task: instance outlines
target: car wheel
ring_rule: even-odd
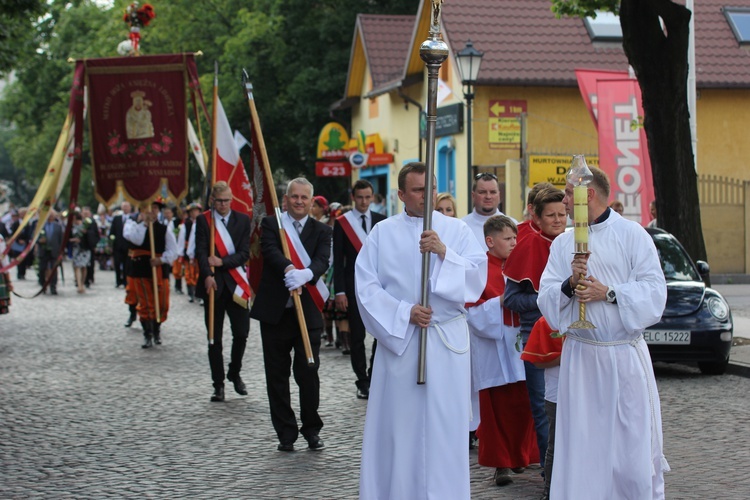
[[[721,375],[725,373],[729,362],[729,356],[724,361],[720,362],[699,362],[698,366],[702,374],[707,375]]]

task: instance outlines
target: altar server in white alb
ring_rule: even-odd
[[[446,499],[457,500],[470,498],[468,431],[470,415],[470,375],[469,334],[465,318],[464,303],[476,301],[484,290],[487,272],[487,257],[468,227],[459,220],[434,212],[432,231],[423,231],[425,184],[425,166],[421,163],[410,163],[403,167],[398,177],[399,197],[405,205],[405,212],[381,222],[373,228],[356,261],[355,280],[360,313],[367,330],[378,340],[364,433],[360,482],[360,499]],[[426,384],[417,385],[419,329],[427,326]],[[429,308],[421,307],[421,261],[423,252],[431,252],[429,282]]]
[[[589,256],[574,256],[574,232],[567,232],[555,239],[551,246],[549,259],[541,280],[538,302],[541,311],[551,327],[566,334],[561,357],[555,440],[555,463],[551,487],[551,500],[608,499],[661,499],[665,497],[663,472],[670,470],[662,450],[663,443],[660,403],[648,349],[642,336],[644,329],[659,321],[666,303],[666,284],[656,249],[650,236],[637,223],[625,219],[608,207],[609,182],[602,170],[591,168],[595,178],[588,186]],[[579,301],[586,304],[586,318],[596,329],[568,329],[579,317]],[[573,185],[567,184],[564,201],[569,214],[573,214]],[[587,287],[584,291],[575,289],[579,283]]]

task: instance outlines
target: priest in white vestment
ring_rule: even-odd
[[[554,466],[550,499],[556,500],[605,499],[664,499],[664,472],[670,470],[662,450],[663,444],[660,402],[648,349],[642,335],[644,329],[660,321],[666,301],[666,284],[656,249],[649,234],[635,222],[625,219],[608,207],[609,182],[602,170],[591,168],[595,178],[588,186],[589,257],[574,256],[574,231],[559,235],[551,245],[549,260],[541,279],[538,305],[550,326],[566,335],[561,358],[556,425]],[[595,325],[596,329],[568,329],[579,317],[579,301],[586,304],[586,319]],[[568,183],[564,202],[572,216],[573,187]],[[575,290],[579,282],[588,289]],[[581,272],[586,278],[578,279]]]
[[[459,220],[433,211],[433,231],[423,232],[425,169],[423,163],[409,163],[399,173],[399,198],[405,203],[405,212],[381,222],[373,228],[356,261],[355,276],[357,299],[364,324],[378,342],[372,377],[364,434],[360,482],[360,499],[435,499],[458,500],[470,498],[469,453],[468,440],[470,408],[470,368],[469,333],[465,318],[464,303],[476,301],[484,290],[487,272],[487,258],[468,227]],[[420,326],[428,326],[426,358],[426,384],[416,385]],[[420,305],[422,252],[431,252],[429,282],[429,309]]]

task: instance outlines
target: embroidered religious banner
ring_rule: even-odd
[[[170,198],[179,201],[187,194],[188,145],[187,132],[186,87],[190,66],[194,66],[192,55],[186,54],[94,59],[85,60],[87,79],[90,133],[96,197],[104,204],[111,204],[121,192],[125,198],[133,202],[149,201],[160,195],[164,185]]]

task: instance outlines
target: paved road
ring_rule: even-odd
[[[366,402],[357,400],[348,358],[333,348],[324,348],[321,357],[323,439],[328,447],[318,454],[301,448],[293,454],[278,453],[270,422],[257,323],[253,321],[243,377],[248,385],[249,396],[241,397],[230,391],[225,404],[209,403],[211,388],[202,321],[202,309],[182,296],[174,296],[170,318],[163,328],[164,345],[147,350],[140,349],[141,331],[121,326],[127,315],[122,290],[114,290],[112,273],[96,272],[97,282],[85,296],[77,295],[71,282],[60,288],[58,297],[42,296],[33,300],[15,299],[11,314],[0,317],[0,498],[144,498],[240,498],[263,499],[295,498],[324,499],[357,498],[358,468]],[[706,498],[745,499],[750,497],[750,478],[745,471],[750,460],[750,435],[745,432],[750,420],[750,379],[733,376],[703,377],[695,368],[676,365],[657,366],[657,378],[662,398],[666,453],[673,470],[667,477],[668,498]],[[537,469],[516,476],[515,484],[501,489],[491,483],[492,470],[476,466],[476,454],[472,454],[472,497],[480,499],[538,499],[542,483]],[[23,294],[34,290],[29,281],[16,284]]]

